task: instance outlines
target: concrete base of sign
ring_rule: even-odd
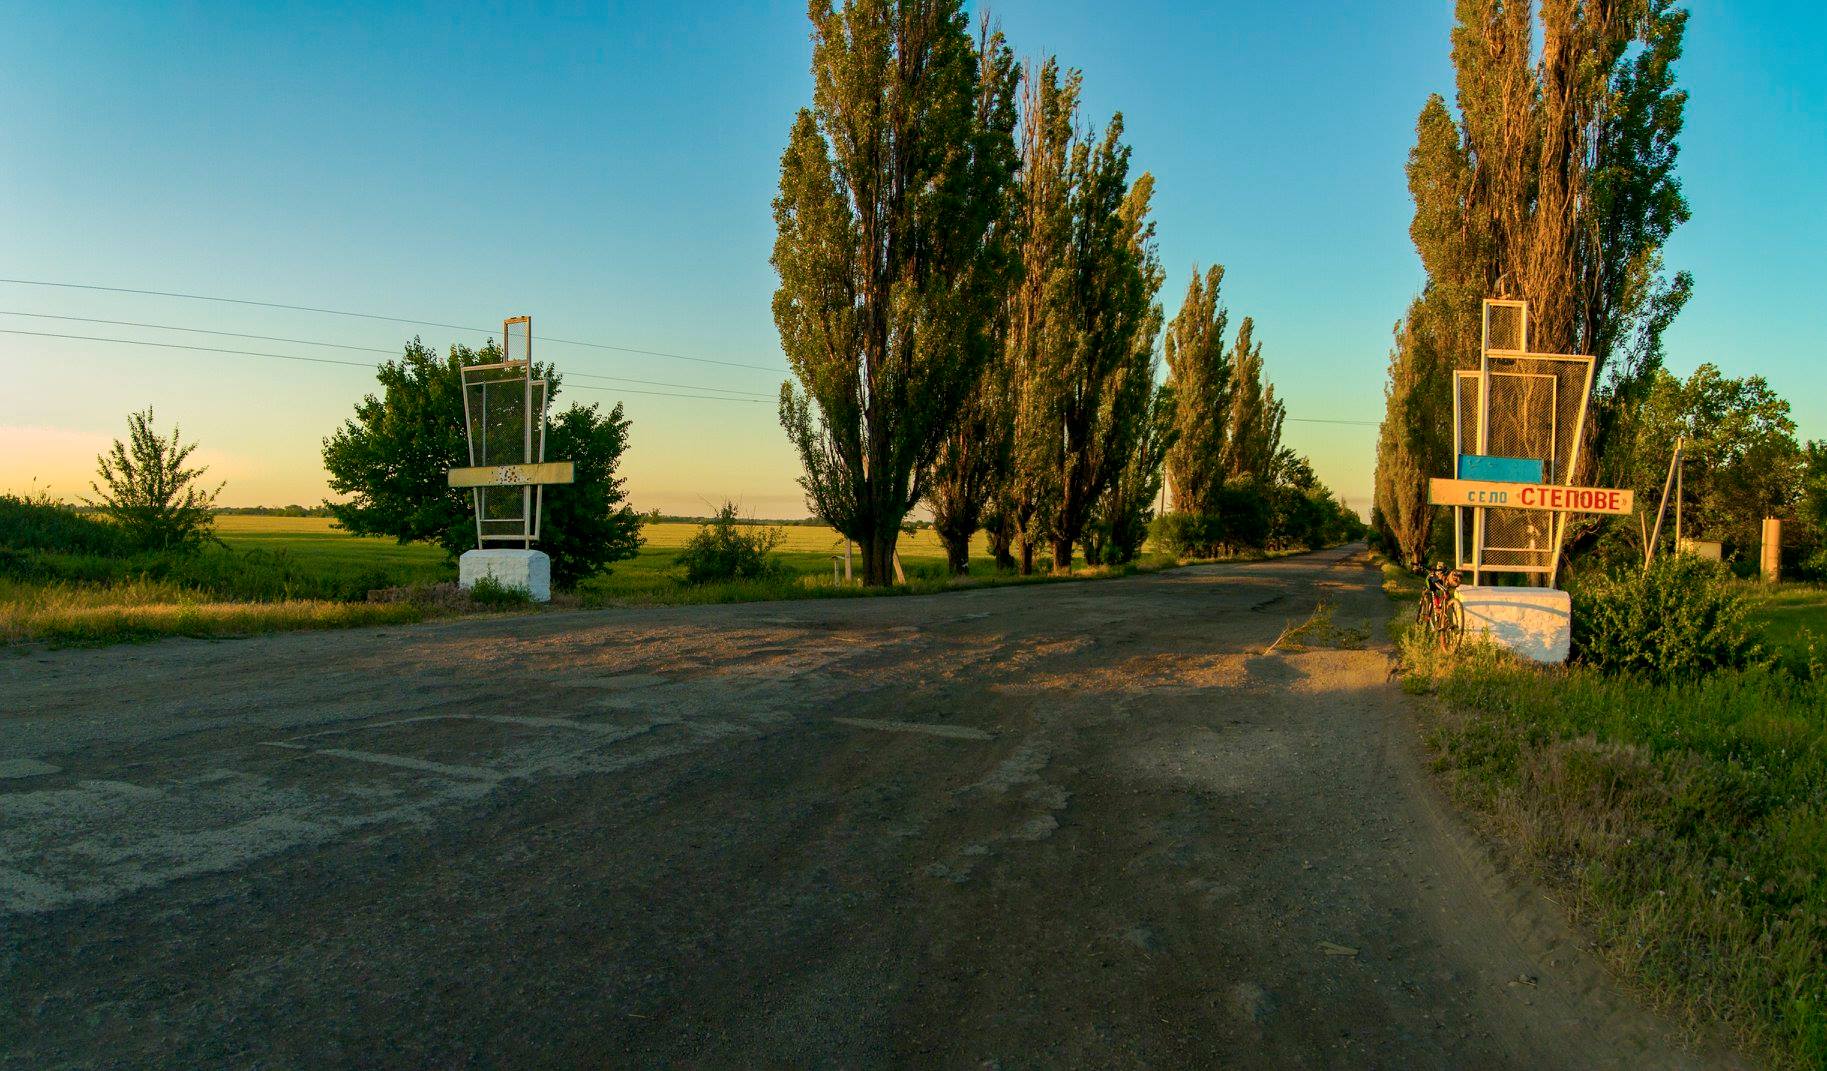
[[[468,590],[484,577],[492,578],[504,587],[521,589],[527,592],[535,602],[548,602],[551,596],[550,581],[551,565],[549,556],[540,551],[521,549],[481,549],[464,552],[459,561],[459,580],[461,588]]]
[[[1571,611],[1568,593],[1557,589],[1536,587],[1463,586],[1458,589],[1458,597],[1463,606],[1467,641],[1484,636],[1495,644],[1531,661],[1553,664],[1565,662],[1569,654]]]

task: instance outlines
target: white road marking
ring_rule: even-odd
[[[316,754],[325,755],[449,776],[489,780],[498,780],[507,775],[497,771],[476,767],[452,765],[400,756],[338,748],[338,749],[317,749]]]
[[[329,756],[455,777],[485,780],[499,780],[508,775],[501,772],[482,768],[447,764],[401,756],[339,748],[311,749],[295,744],[283,742],[268,742],[266,746],[278,747],[306,751],[311,754]]]
[[[882,720],[858,719],[838,717],[830,720],[836,723],[853,727],[905,733],[913,733],[959,739],[987,740],[992,738],[992,734],[982,730],[962,726]]]

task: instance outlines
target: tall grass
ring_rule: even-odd
[[[277,631],[395,624],[423,620],[426,609],[406,603],[379,604],[293,598],[254,602],[225,601],[166,582],[137,580],[102,586],[55,583],[24,584],[0,578],[0,644],[33,641],[80,644],[121,642],[168,636],[216,636]]]
[[[1818,676],[1757,667],[1664,684],[1577,667],[1542,670],[1477,647],[1447,662],[1416,641],[1404,645],[1411,690],[1436,690],[1440,701],[1429,705],[1428,741],[1454,789],[1544,879],[1565,891],[1570,910],[1594,930],[1607,959],[1696,1020],[1721,1020],[1779,1067],[1827,1067],[1827,683]]]

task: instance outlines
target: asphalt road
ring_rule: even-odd
[[[1545,897],[1493,865],[1429,780],[1408,702],[1390,682],[1378,575],[1346,551],[1272,562],[1192,568],[1130,579],[893,598],[543,614],[376,630],[0,654],[0,1067],[65,1067],[1708,1067],[1603,974]],[[1323,599],[1368,645],[1265,648]]]

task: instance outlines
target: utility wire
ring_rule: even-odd
[[[27,285],[196,300],[351,317],[439,328],[493,336],[494,332],[488,329],[341,310],[206,295],[37,280],[0,278],[0,284]],[[193,332],[251,339],[320,346],[392,355],[393,351],[374,348],[152,324],[27,313],[3,313],[91,323]],[[758,365],[721,361],[659,351],[540,336],[540,341],[776,373],[780,370]],[[567,376],[672,387],[750,397],[719,400],[770,400],[750,392],[587,373],[571,372]],[[1378,421],[1296,417],[1284,417],[1289,422],[1372,427],[1381,427]],[[355,365],[350,362],[275,354],[252,354],[247,351],[215,350],[204,347],[173,347],[324,363]],[[86,338],[82,336],[62,336],[43,333],[12,331],[16,334],[42,334],[46,337]],[[138,343],[116,339],[88,339],[132,344],[163,345],[158,343]],[[685,397],[630,390],[626,392]]]
[[[115,326],[124,326],[323,347],[396,356],[400,351],[330,342],[256,335],[176,325],[91,318],[0,309],[0,316],[13,316]],[[767,400],[767,396],[756,392],[693,384],[686,384],[584,372],[566,371],[568,377],[598,379],[613,382],[621,382],[745,396]]]
[[[496,330],[352,311],[206,295],[28,279],[0,278],[0,284],[24,285],[206,301],[365,319],[460,331],[493,337]],[[767,366],[718,360],[673,353],[594,342],[539,336],[545,342],[644,355],[691,362],[755,370],[780,375],[783,370]]]
[[[249,351],[236,349],[198,346],[142,340],[112,338],[0,328],[0,334],[87,341],[275,359],[361,368],[371,370],[378,367],[371,363],[299,355]],[[620,388],[600,387],[580,383],[575,389],[600,391],[615,394],[630,394],[718,401],[745,402],[765,402],[766,398],[697,394],[687,394]]]
[[[1374,427],[1380,427],[1382,422],[1365,420],[1310,418],[1287,416],[1285,420],[1291,422]]]

